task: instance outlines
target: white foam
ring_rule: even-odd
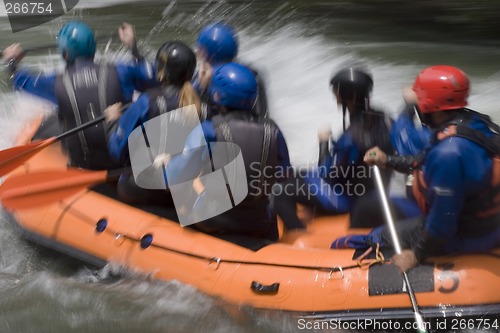
[[[298,24],[291,24],[264,36],[256,35],[249,31],[241,31],[240,60],[255,65],[266,79],[271,116],[282,129],[290,151],[292,164],[299,165],[315,163],[318,155],[317,134],[318,130],[326,125],[331,127],[334,138],[342,134],[342,120],[341,113],[330,90],[329,82],[333,73],[345,66],[360,65],[372,72],[374,79],[374,88],[372,96],[372,105],[376,108],[384,110],[394,118],[403,106],[402,88],[412,84],[416,76],[426,65],[409,64],[405,65],[386,63],[376,60],[361,57],[356,51],[362,45],[358,44],[355,49],[342,43],[319,36],[307,36],[303,27]],[[500,87],[499,73],[489,77],[477,77],[471,76],[472,88],[470,99],[470,107],[484,113],[491,114],[496,121],[500,118],[500,111],[497,106]],[[428,43],[420,46],[428,48]]]
[[[355,47],[318,35],[308,35],[305,28],[299,24],[290,24],[277,29],[262,29],[257,33],[252,29],[240,31],[240,61],[254,65],[265,79],[268,91],[271,115],[281,128],[287,141],[293,165],[315,164],[318,155],[317,140],[318,129],[327,126],[331,127],[334,137],[340,136],[342,131],[342,119],[335,100],[330,91],[329,82],[332,74],[344,66],[361,64],[373,74],[375,83],[372,99],[372,104],[394,116],[399,112],[403,104],[401,93],[403,87],[413,83],[415,76],[427,65],[405,64],[394,64],[361,57],[356,50],[363,48],[363,44],[357,43]],[[487,77],[479,77],[471,76],[472,88],[470,99],[470,107],[491,115],[497,122],[500,117],[500,111],[497,107],[500,88],[499,72]],[[36,65],[40,66],[49,59],[55,68],[54,57],[48,58],[38,58]],[[415,45],[415,48],[430,48],[428,44]],[[95,1],[84,1],[85,5],[92,5]],[[7,111],[1,109],[0,116]],[[373,43],[365,45],[372,47]]]

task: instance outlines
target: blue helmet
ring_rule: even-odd
[[[210,94],[211,98],[215,104],[234,110],[251,110],[255,103],[258,90],[256,77],[250,69],[242,65],[235,63],[227,63],[216,69],[212,76],[210,84]]]
[[[235,32],[232,27],[229,26],[222,23],[214,23],[216,24],[211,24],[202,29],[199,35],[196,43],[198,47],[206,52],[207,61],[212,64],[228,62],[232,61],[236,56],[238,51],[238,41]]]
[[[96,48],[96,43],[93,30],[87,25],[85,23],[74,21],[66,24],[60,31],[57,37],[58,41],[58,47],[63,57],[68,64],[72,64],[76,58],[82,57],[85,58],[91,58],[94,56]]]

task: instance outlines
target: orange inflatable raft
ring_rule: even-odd
[[[168,212],[159,207],[134,207],[119,201],[111,184],[103,184],[90,188],[85,187],[58,200],[41,205],[31,205],[28,194],[25,206],[11,210],[13,218],[25,237],[61,252],[94,264],[116,263],[159,279],[176,280],[195,287],[207,294],[219,297],[231,303],[265,309],[276,309],[290,311],[306,317],[318,319],[339,318],[350,319],[361,318],[412,318],[413,314],[409,298],[403,287],[403,280],[393,265],[373,259],[365,259],[360,263],[353,258],[360,254],[351,249],[331,250],[330,245],[335,238],[351,233],[359,233],[367,230],[348,230],[348,219],[346,215],[316,218],[308,227],[307,232],[293,236],[285,233],[277,243],[270,243],[242,236],[223,239],[183,227],[168,218]],[[493,315],[497,316],[500,312],[500,251],[484,254],[433,258],[432,263],[418,267],[409,273],[421,313],[426,317]],[[66,170],[66,159],[57,143],[42,150],[7,176],[20,178],[35,173]],[[27,143],[31,132],[27,131],[17,144]]]

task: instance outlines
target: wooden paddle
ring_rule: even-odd
[[[26,145],[13,147],[0,151],[0,177],[19,167],[33,156],[46,147],[64,138],[72,135],[80,131],[97,124],[105,119],[105,115],[102,115],[89,122],[83,124],[57,136],[40,141],[36,141]],[[123,110],[129,107],[131,103],[128,103],[122,106],[122,110]]]
[[[0,187],[0,200],[5,208],[9,210],[23,209],[44,206],[61,200],[67,197],[72,196],[90,186],[112,180],[117,179],[121,173],[125,172],[130,169],[124,169],[96,171],[90,171],[74,168],[68,168],[67,170],[59,171],[43,171],[11,176],[4,180]]]

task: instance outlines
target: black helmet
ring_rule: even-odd
[[[342,99],[344,101],[350,100],[351,98],[355,97],[358,102],[369,96],[373,88],[373,80],[371,75],[355,68],[345,68],[336,73],[330,82],[334,93],[338,94]]]
[[[373,88],[373,80],[371,75],[361,70],[353,68],[344,68],[335,74],[330,83],[335,94],[341,99],[343,116],[343,129],[346,130],[345,116],[346,116],[347,103],[354,102],[357,110],[368,111],[369,107],[369,96]],[[351,120],[352,120],[354,110],[350,110]]]
[[[373,86],[373,80],[371,76],[365,72],[354,68],[344,68],[335,74],[330,83],[334,92],[339,95],[344,102],[356,97],[356,102],[361,102],[368,97],[372,90]]]
[[[172,84],[182,86],[187,81],[191,80],[196,67],[196,57],[192,49],[182,42],[178,41],[172,41],[166,43],[160,47],[156,56],[157,76],[158,80],[162,83]]]

